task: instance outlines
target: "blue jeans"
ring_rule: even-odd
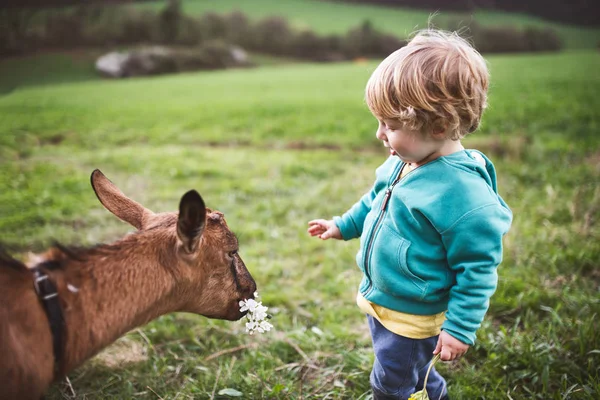
[[[370,381],[375,400],[407,400],[412,393],[423,389],[423,382],[437,343],[438,336],[422,339],[412,339],[401,336],[389,331],[376,319],[371,316],[367,315],[372,338],[375,357],[373,368],[370,377]],[[445,379],[432,367],[427,383],[427,391],[430,399],[435,400],[448,398]]]

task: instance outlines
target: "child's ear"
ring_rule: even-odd
[[[431,133],[434,138],[438,139],[442,139],[446,137],[447,130],[448,128],[448,124],[441,121],[437,121],[437,122],[433,124],[432,132]]]
[[[446,128],[442,127],[435,127],[432,132],[432,136],[436,139],[444,139],[446,136]]]

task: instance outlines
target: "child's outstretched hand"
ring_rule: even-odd
[[[440,354],[440,359],[443,361],[452,361],[460,357],[467,352],[470,346],[466,344],[455,338],[446,332],[442,330],[439,336],[438,340],[437,345],[433,353],[435,355]]]
[[[333,220],[316,219],[308,222],[309,227],[307,232],[312,236],[318,236],[320,239],[325,240],[331,238],[341,240],[342,238],[341,232]]]

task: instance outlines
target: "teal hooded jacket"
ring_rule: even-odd
[[[435,159],[399,178],[404,163],[397,157],[391,156],[376,170],[376,180],[372,189],[344,214],[333,218],[345,241],[360,237],[360,247],[356,259],[363,276],[358,291],[371,302],[399,312],[421,315],[431,315],[446,311],[446,319],[441,328],[465,344],[473,344],[479,327],[489,306],[489,301],[497,286],[497,268],[502,259],[502,239],[509,229],[512,221],[512,212],[497,192],[496,175],[492,162],[480,152],[473,150],[464,150]]]

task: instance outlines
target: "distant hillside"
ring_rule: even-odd
[[[525,1],[519,0],[454,0],[450,1],[444,0],[325,0],[351,3],[376,4],[398,7],[409,7],[427,10],[456,11],[472,11],[478,9],[498,10],[510,12],[524,13],[560,22],[572,24],[578,24],[600,27],[600,3],[596,0],[529,0]]]
[[[316,0],[221,0],[217,1],[207,0],[182,0],[184,11],[189,14],[198,15],[208,12],[224,13],[239,10],[255,20],[268,16],[279,15],[286,17],[297,27],[307,27],[320,34],[335,33],[344,33],[368,18],[377,29],[405,38],[414,30],[425,28],[432,13],[429,11],[406,7],[386,7],[379,5],[354,4]],[[450,21],[460,21],[464,26],[473,20],[485,26],[511,25],[518,27],[532,26],[539,27],[550,27],[558,33],[567,49],[586,48],[596,48],[600,42],[600,28],[586,27],[550,22],[541,18],[524,14],[485,10],[479,10],[471,12],[440,11],[434,19],[435,26],[445,28]],[[138,7],[149,7],[160,10],[166,3],[162,0],[139,3]]]

